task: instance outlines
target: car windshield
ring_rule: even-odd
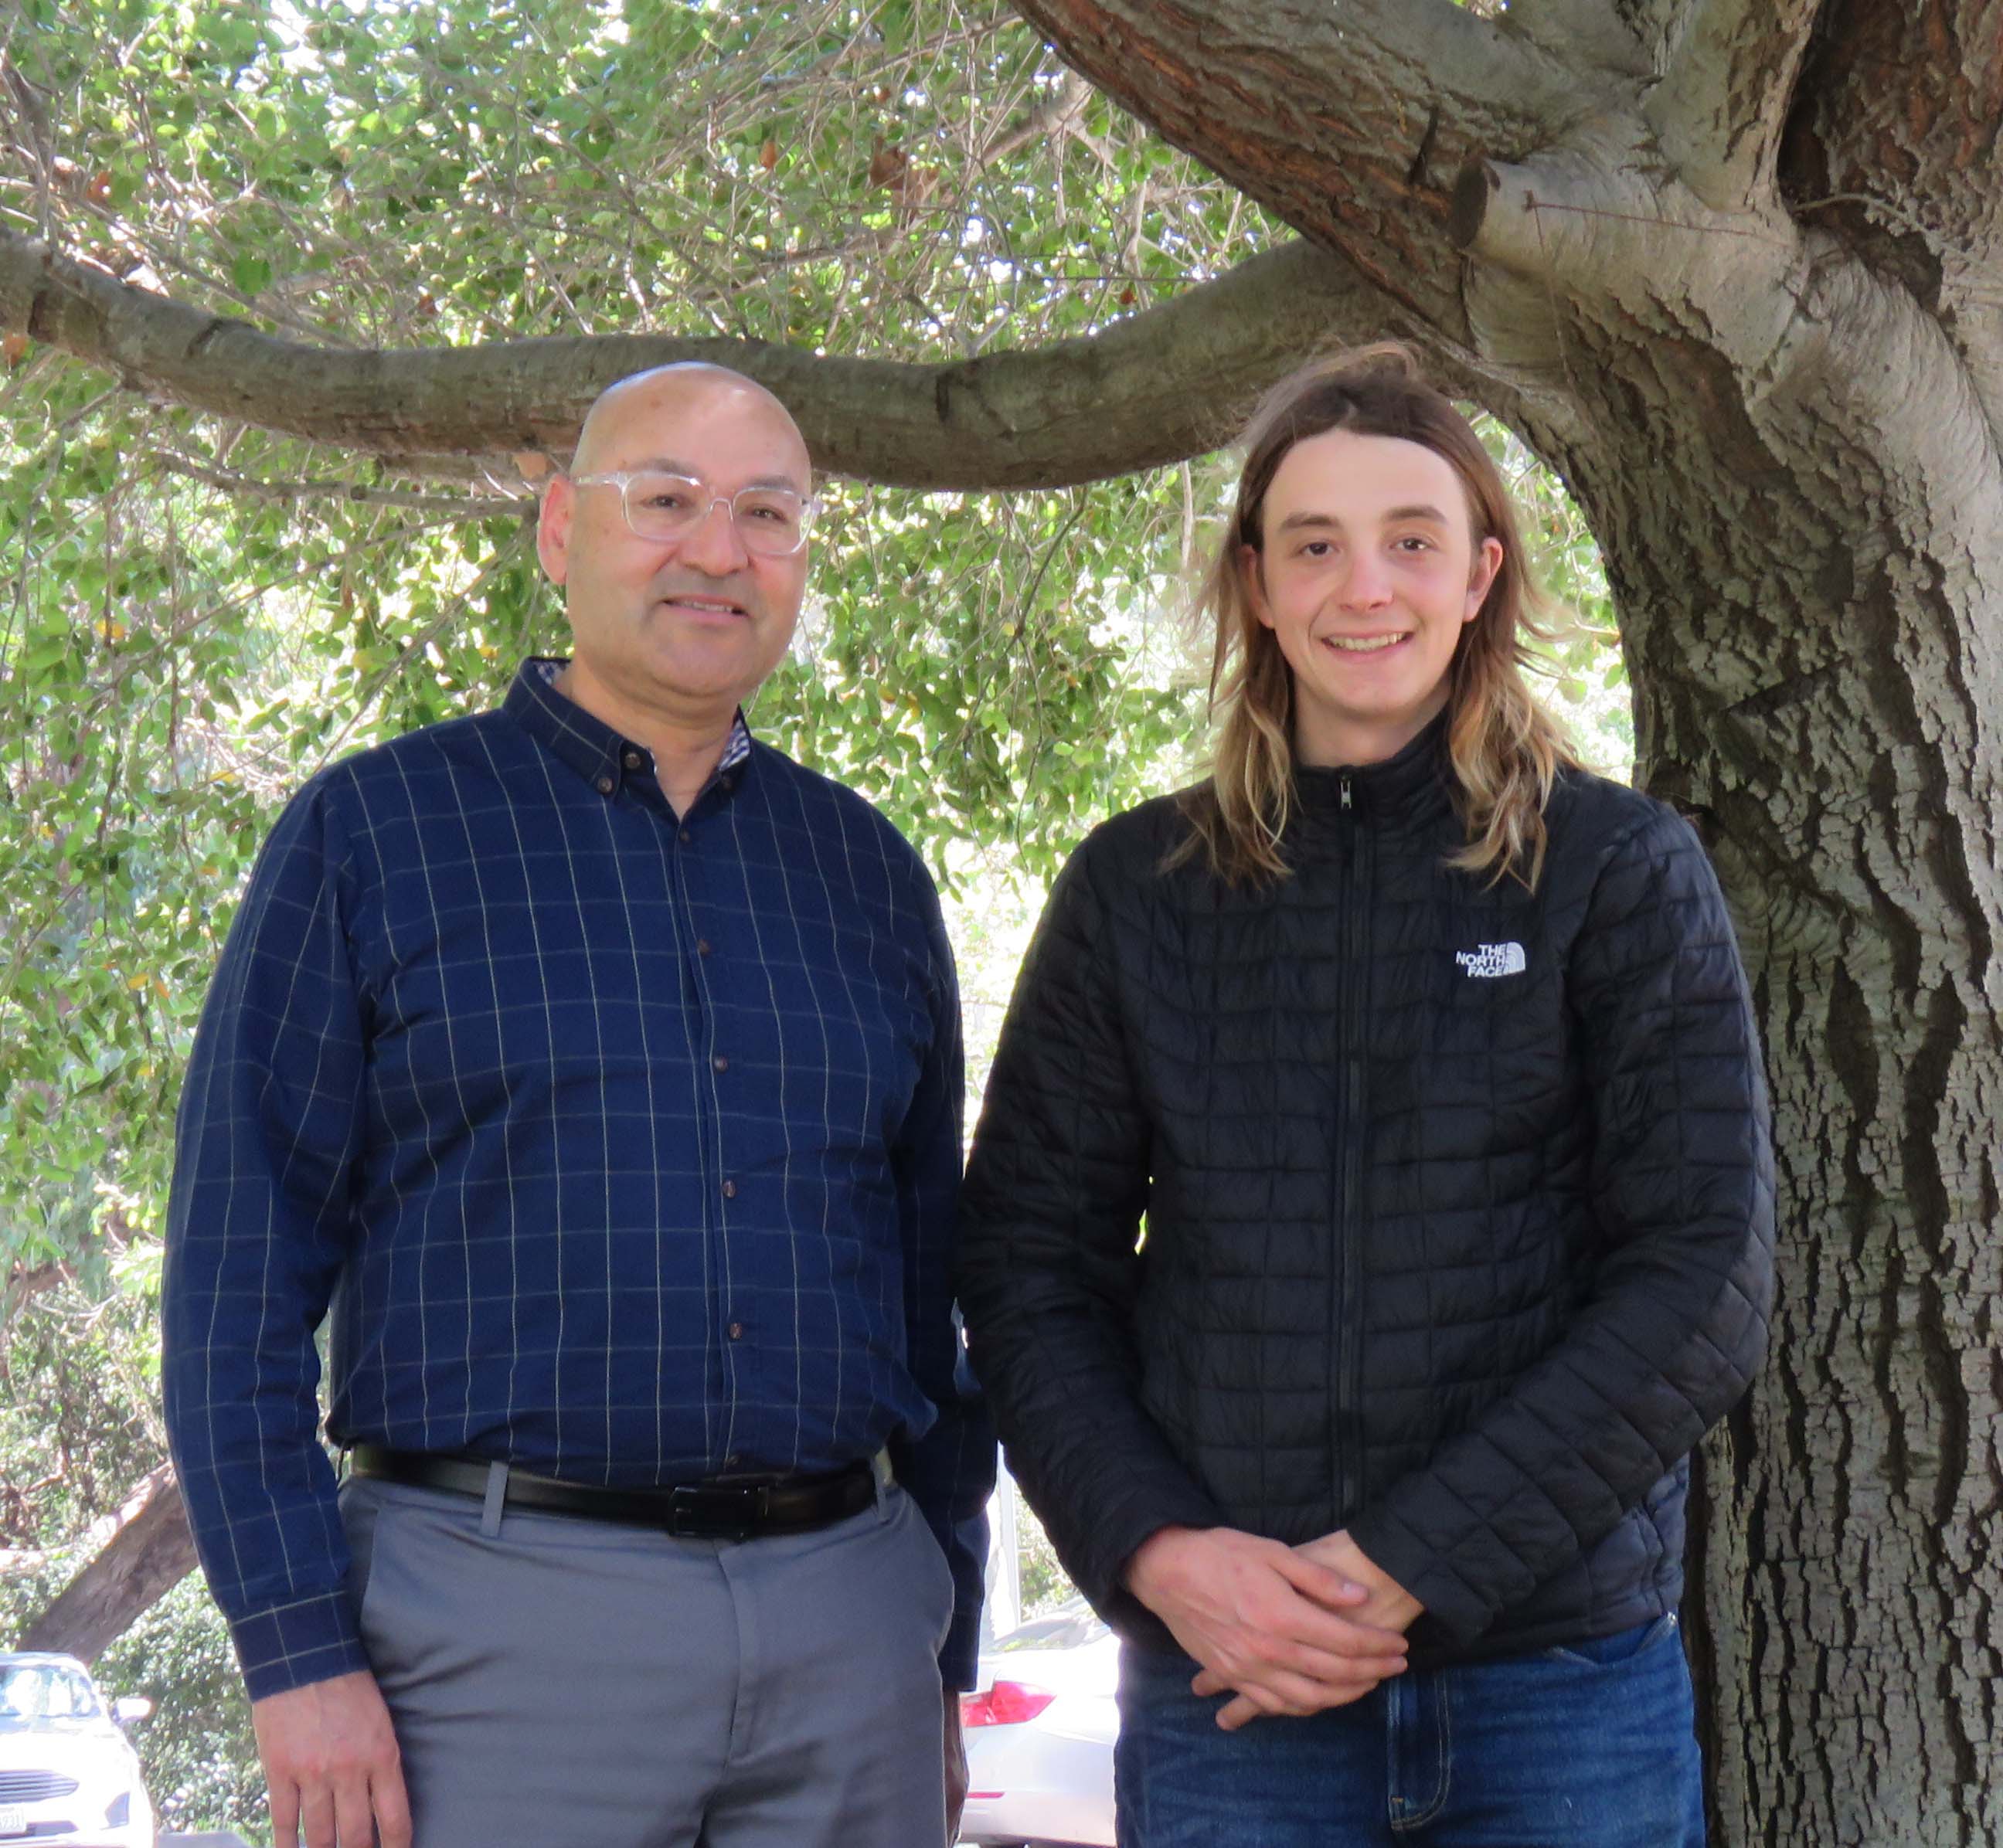
[[[994,1647],[997,1653],[1074,1647],[1089,1644],[1108,1633],[1107,1626],[1088,1607],[1079,1610],[1064,1612],[1033,1619],[998,1640]]]
[[[16,1663],[0,1666],[0,1724],[48,1719],[72,1720],[101,1718],[102,1709],[93,1684],[81,1672],[55,1663]]]

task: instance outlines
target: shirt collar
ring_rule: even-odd
[[[627,739],[556,689],[555,682],[568,662],[560,658],[531,657],[522,664],[504,701],[503,712],[605,796],[615,793],[626,775],[637,772],[652,776],[654,762],[648,749]],[[720,776],[739,767],[750,754],[753,741],[741,707],[736,714],[715,774]]]

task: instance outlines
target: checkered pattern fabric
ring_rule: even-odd
[[[330,1326],[328,1438],[496,1458],[581,1483],[652,1486],[730,1472],[827,1471],[886,1445],[956,1570],[960,1605],[941,1667],[950,1682],[971,1681],[994,1443],[964,1366],[949,1287],[963,1098],[956,983],[935,891],[916,854],[865,801],[737,730],[706,791],[679,819],[662,798],[648,755],[555,691],[556,663],[530,662],[501,710],[427,728],[331,767],[299,791],[272,832],[233,924],[198,1031],[182,1104],[165,1291],[165,1390],[171,1439],[204,1568],[233,1631],[253,1697],[362,1667],[330,1465],[318,1438],[316,1328]]]

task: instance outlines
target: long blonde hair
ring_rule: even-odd
[[[1579,762],[1561,726],[1534,698],[1523,675],[1540,599],[1530,579],[1514,511],[1499,472],[1468,422],[1424,377],[1408,349],[1387,341],[1332,355],[1303,366],[1267,392],[1243,435],[1245,456],[1233,514],[1207,571],[1196,607],[1215,626],[1209,704],[1221,719],[1211,779],[1183,802],[1195,834],[1173,860],[1201,854],[1231,884],[1284,879],[1290,872],[1281,848],[1294,788],[1292,676],[1273,631],[1259,620],[1242,579],[1240,549],[1261,547],[1264,500],[1282,460],[1297,443],[1337,429],[1417,442],[1438,454],[1454,469],[1466,493],[1476,550],[1490,536],[1501,543],[1503,559],[1475,618],[1464,627],[1449,671],[1447,748],[1466,844],[1449,863],[1495,881],[1512,875],[1531,889],[1540,878],[1547,840],[1543,812],[1559,770]]]

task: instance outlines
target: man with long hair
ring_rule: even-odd
[[[1113,819],[1089,837],[1057,880],[1003,1029],[965,1193],[961,1291],[971,1349],[1017,1476],[1076,1581],[1125,1637],[1116,1781],[1122,1848],[1434,1843],[1462,1848],[1695,1848],[1704,1824],[1689,1677],[1676,1634],[1689,1452],[1746,1387],[1764,1343],[1773,1203],[1766,1101],[1746,989],[1718,886],[1690,826],[1662,803],[1584,771],[1523,679],[1529,578],[1506,492],[1477,435],[1400,349],[1382,348],[1311,366],[1277,387],[1250,424],[1236,507],[1208,581],[1222,729],[1210,779]]]

